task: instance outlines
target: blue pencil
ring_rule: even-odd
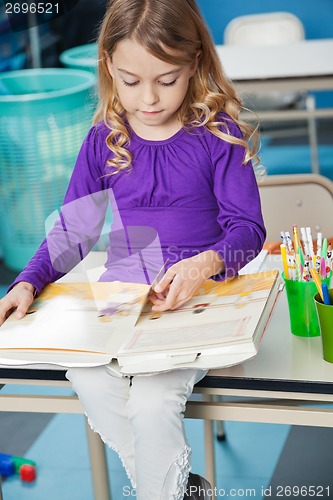
[[[331,302],[328,290],[327,284],[323,283],[322,286],[323,300],[325,305],[332,305]]]

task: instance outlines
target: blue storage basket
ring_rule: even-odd
[[[87,70],[97,74],[97,70],[98,50],[97,43],[92,43],[75,47],[67,50],[62,53],[59,58],[62,64],[66,67],[75,69]]]
[[[92,99],[95,90],[96,78],[92,73],[64,68],[38,69],[16,71],[0,74],[0,237],[4,261],[7,266],[15,270],[21,270],[32,256],[45,236],[45,221],[50,214],[61,206],[71,173],[80,147],[91,125],[94,106]]]

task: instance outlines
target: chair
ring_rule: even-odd
[[[305,36],[303,24],[295,15],[287,12],[274,12],[236,17],[227,24],[224,33],[224,44],[253,46],[290,44],[303,40]],[[305,108],[309,111],[315,110],[315,101],[312,95],[302,92],[274,92],[270,91],[243,96],[244,107],[256,111],[278,110],[294,108]],[[318,159],[318,147],[315,118],[308,117],[307,128],[301,127],[286,127],[285,123],[267,123],[262,126],[262,132],[272,137],[285,136],[289,137],[293,134],[302,135],[308,133],[312,159],[312,172],[319,172]]]
[[[259,185],[263,214],[267,232],[267,241],[278,241],[281,230],[291,230],[293,223],[300,227],[311,227],[313,235],[321,231],[324,237],[333,237],[333,224],[331,215],[333,212],[333,182],[326,177],[315,174],[288,174],[286,175],[267,175]]]

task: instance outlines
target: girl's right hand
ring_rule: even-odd
[[[35,289],[33,285],[27,282],[20,282],[14,286],[12,290],[0,300],[0,327],[16,307],[16,317],[19,319],[23,318],[34,299],[34,293]]]

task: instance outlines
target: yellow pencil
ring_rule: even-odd
[[[323,302],[324,302],[324,300],[322,290],[321,281],[319,276],[315,268],[311,268],[310,271],[310,272],[313,278],[316,285],[318,291]]]
[[[287,259],[287,252],[286,245],[282,244],[280,246],[283,265],[285,277],[287,279],[289,279],[289,275]]]

